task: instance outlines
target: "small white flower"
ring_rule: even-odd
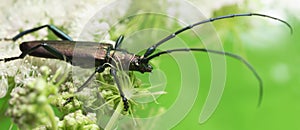
[[[8,82],[6,77],[2,76],[0,80],[0,98],[4,98],[2,97],[6,96],[8,88]]]

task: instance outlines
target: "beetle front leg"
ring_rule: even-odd
[[[129,107],[128,99],[126,98],[121,87],[121,85],[116,73],[116,70],[112,68],[111,70],[111,74],[112,74],[116,82],[116,84],[118,88],[120,95],[120,96],[122,99],[122,100],[124,107],[124,111],[127,111]]]

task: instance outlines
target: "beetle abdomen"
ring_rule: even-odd
[[[23,42],[20,46],[20,50],[23,52],[32,51],[27,55],[44,58],[51,58],[55,59],[66,60],[72,64],[72,65],[79,66],[83,68],[89,68],[93,67],[98,66],[105,63],[105,59],[107,52],[107,48],[112,47],[112,45],[111,44],[101,43],[91,42],[87,42],[79,41],[81,42],[69,41],[30,41],[28,42]],[[64,55],[67,59],[62,58],[55,55],[55,51],[59,52],[59,54],[60,54]],[[41,46],[36,49],[31,49],[36,47],[38,47],[36,46]],[[51,48],[50,51],[46,49],[47,48]],[[53,49],[55,50],[54,52]]]

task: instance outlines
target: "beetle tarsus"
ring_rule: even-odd
[[[74,97],[70,97],[66,99],[66,100],[63,104],[63,106],[67,106],[66,105],[74,100]]]
[[[123,95],[122,97],[121,95],[124,107],[124,111],[128,111],[129,107],[129,104],[127,98]]]

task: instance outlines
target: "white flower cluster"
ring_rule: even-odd
[[[21,1],[10,1],[0,2],[1,11],[0,16],[0,38],[10,38],[16,35],[22,31],[28,29],[39,26],[47,24],[53,24],[53,25],[66,28],[67,31],[70,31],[69,35],[76,38],[78,30],[82,29],[82,25],[86,23],[88,19],[94,15],[95,11],[102,6],[109,2],[109,0],[99,0],[77,1],[67,0],[63,1],[55,0],[45,0],[41,1],[37,0],[23,0]],[[7,76],[11,76],[14,77],[16,83],[24,83],[28,78],[33,76],[31,72],[36,73],[35,69],[36,67],[29,65],[27,60],[15,60],[17,61],[5,62],[0,62],[0,74],[1,80],[0,97],[5,96],[8,88],[7,80]],[[11,57],[19,56],[21,53],[18,47],[19,41],[40,40],[45,39],[49,32],[46,28],[32,34],[27,35],[23,37],[15,43],[6,41],[0,41],[0,59]],[[52,63],[44,60],[39,64],[43,64]],[[56,65],[62,65],[54,63],[54,69],[58,67]]]
[[[23,30],[35,27],[39,25],[49,24],[53,24],[57,26],[63,26],[67,28],[73,27],[78,29],[82,29],[82,25],[86,23],[95,13],[99,9],[106,5],[110,0],[96,0],[80,1],[66,0],[62,1],[58,0],[45,0],[41,1],[37,0],[24,0],[20,1],[6,1],[0,3],[1,10],[0,19],[1,22],[0,27],[0,36],[13,36],[21,30]],[[42,31],[42,29],[39,33],[38,38],[42,38],[48,34],[46,30]],[[71,33],[70,36],[77,36]]]

